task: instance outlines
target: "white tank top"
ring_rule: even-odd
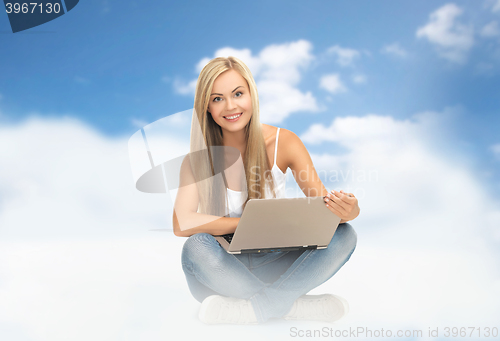
[[[271,172],[274,182],[276,193],[276,198],[284,198],[285,196],[286,175],[287,169],[284,174],[277,165],[277,156],[278,140],[280,128],[277,129],[275,146],[274,163]],[[238,191],[234,191],[228,188],[227,188],[229,216],[232,217],[241,217],[242,213],[242,207],[246,199],[245,192]],[[266,184],[265,192],[266,198],[272,198],[273,196],[269,187]]]

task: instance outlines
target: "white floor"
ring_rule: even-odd
[[[331,280],[311,292],[315,294],[328,292],[344,296],[350,303],[350,315],[335,324],[273,320],[263,325],[251,326],[206,326],[196,318],[200,304],[189,294],[180,263],[180,252],[184,240],[169,233],[147,231],[135,238],[92,240],[13,241],[0,243],[0,328],[3,340],[86,340],[212,340],[270,340],[293,339],[310,334],[322,337],[333,337],[336,333],[352,331],[370,327],[372,333],[402,330],[422,330],[424,340],[430,329],[438,328],[441,336],[445,327],[495,327],[499,314],[500,285],[489,269],[482,269],[479,255],[456,254],[429,250],[409,250],[366,247],[361,240],[351,259]],[[363,339],[366,334],[358,333],[355,338]]]

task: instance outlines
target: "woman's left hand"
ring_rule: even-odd
[[[328,208],[336,215],[341,218],[341,223],[348,222],[346,221],[352,220],[358,216],[360,211],[357,198],[351,193],[345,193],[342,189],[340,192],[333,190],[327,195],[323,198]]]

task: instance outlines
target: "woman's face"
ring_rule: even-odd
[[[208,110],[212,116],[213,120],[224,130],[234,132],[243,129],[249,122],[252,115],[252,104],[249,87],[245,79],[236,71],[232,69],[221,73],[214,82],[209,102]]]

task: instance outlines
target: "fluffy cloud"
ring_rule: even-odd
[[[358,231],[358,249],[336,284],[344,289],[343,293],[360,313],[357,322],[363,321],[374,326],[386,325],[387,317],[392,312],[398,312],[391,319],[395,324],[427,327],[470,322],[471,317],[477,323],[491,323],[500,315],[500,279],[497,273],[500,217],[499,203],[475,176],[475,171],[458,162],[450,148],[449,136],[443,136],[444,127],[449,127],[454,116],[451,109],[442,113],[421,113],[408,120],[398,120],[389,116],[369,115],[361,117],[340,117],[333,120],[330,125],[314,124],[301,136],[304,142],[324,146],[326,152],[311,155],[317,171],[329,170],[322,175],[327,187],[352,191],[359,199],[362,214],[351,223]],[[351,279],[358,272],[370,279],[370,287]],[[330,287],[326,286],[313,291],[319,293]],[[329,149],[341,151],[332,154]],[[376,311],[368,307],[378,307]]]
[[[358,189],[360,195],[366,195],[366,217],[370,217],[372,223],[375,216],[389,217],[403,223],[411,216],[414,222],[420,219],[426,220],[429,216],[442,222],[439,233],[443,237],[453,235],[455,239],[467,243],[475,239],[476,230],[470,230],[467,224],[477,224],[479,219],[485,219],[481,228],[492,238],[498,240],[500,235],[494,225],[486,221],[488,217],[495,217],[499,213],[492,201],[485,202],[482,186],[474,177],[474,171],[460,164],[455,164],[447,141],[450,137],[441,129],[453,120],[453,110],[448,110],[443,113],[426,112],[415,115],[412,119],[400,121],[388,116],[368,115],[364,117],[351,117],[337,118],[328,126],[313,124],[302,136],[303,141],[310,144],[332,144],[339,145],[349,152],[341,155],[319,154],[315,155],[318,169],[343,169],[351,175],[338,179],[353,190]],[[407,239],[410,244],[418,240],[423,242],[426,235],[408,228],[400,231],[395,231],[395,236],[416,233],[415,239]],[[462,195],[466,194],[469,200],[468,209],[462,213],[456,212],[456,208],[461,206]],[[375,203],[381,199],[387,205],[385,210]],[[373,171],[372,181],[368,181],[369,171]],[[405,226],[413,226],[408,221]],[[427,212],[419,216],[419,212]]]
[[[173,82],[174,91],[179,94],[187,95],[188,94],[193,94],[195,91],[197,79],[187,82],[183,81],[179,79],[175,79],[174,84]]]
[[[461,24],[457,19],[464,11],[453,3],[450,3],[443,6],[431,13],[429,21],[425,26],[418,28],[416,35],[419,38],[426,39],[436,47],[438,53],[441,57],[453,62],[460,63],[464,63],[466,59],[466,54],[474,44],[473,31],[472,27]]]
[[[360,52],[354,49],[347,48],[343,48],[338,45],[336,45],[331,47],[327,50],[327,54],[332,55],[336,57],[336,62],[340,65],[346,67],[344,66],[349,66],[353,65],[354,60],[360,57]]]
[[[184,239],[164,233],[154,234],[150,232],[131,238],[116,238],[108,240],[73,240],[57,241],[53,240],[24,242],[0,242],[0,274],[2,279],[0,287],[0,327],[3,339],[11,341],[26,340],[66,340],[85,341],[90,339],[98,341],[122,340],[126,338],[130,340],[220,340],[220,333],[202,324],[195,316],[200,304],[189,293],[181,266],[181,252]],[[262,339],[261,331],[249,328],[236,331],[237,339],[248,340]]]
[[[282,122],[294,112],[306,111],[313,112],[320,110],[315,97],[311,92],[303,92],[297,86],[303,77],[303,73],[314,59],[311,52],[312,44],[304,40],[283,44],[272,44],[261,50],[257,55],[253,55],[250,49],[236,49],[228,47],[217,50],[211,58],[204,58],[198,62],[195,68],[198,74],[212,58],[233,56],[240,59],[249,67],[256,82],[259,93],[260,110],[262,122],[273,124]],[[194,94],[194,87],[197,80],[191,80],[190,94]],[[182,87],[187,93],[188,87]]]
[[[103,236],[118,234],[129,235],[152,228],[165,227],[169,222],[169,218],[165,217],[166,197],[146,195],[135,190],[128,155],[126,138],[116,139],[106,138],[75,119],[52,120],[33,118],[23,123],[13,126],[0,126],[0,237],[5,238],[46,238],[70,236],[74,237]]]
[[[327,75],[324,75],[320,80],[320,88],[322,88],[333,94],[339,93],[340,92],[344,92],[347,90],[346,88],[341,81],[340,78],[339,74],[331,74]]]
[[[381,51],[384,53],[393,55],[399,57],[405,57],[407,56],[407,52],[401,47],[400,47],[398,43],[392,43],[394,44],[387,45],[383,47]]]

